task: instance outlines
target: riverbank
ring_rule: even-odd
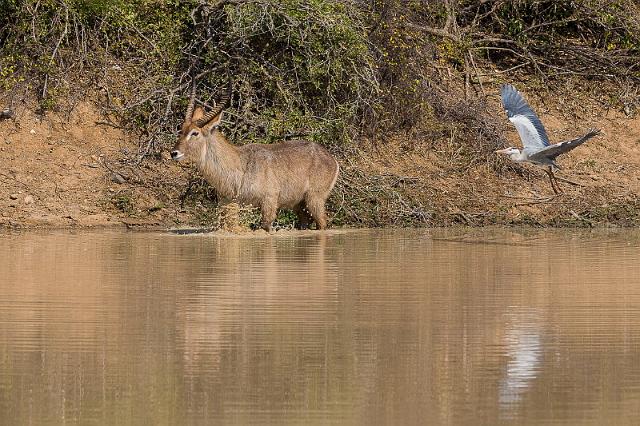
[[[232,95],[220,129],[235,143],[272,143],[285,139],[309,139],[326,146],[341,163],[341,174],[328,204],[331,227],[472,226],[640,226],[640,121],[640,75],[636,64],[640,53],[640,9],[635,2],[550,1],[382,2],[267,0],[257,2],[57,1],[18,0],[0,7],[0,226],[6,228],[127,226],[131,228],[200,227],[238,231],[255,228],[260,218],[254,208],[219,208],[215,192],[189,164],[175,163],[168,157],[193,89],[199,105],[209,109],[228,87]],[[559,159],[563,195],[554,197],[543,171],[498,157],[494,150],[521,143],[500,105],[499,87],[514,83],[540,115],[553,142],[576,138],[595,126],[604,133]],[[275,228],[291,228],[296,217],[283,211]]]
[[[576,137],[593,127],[603,129],[603,134],[561,158],[558,177],[574,183],[561,182],[564,194],[554,197],[544,172],[533,167],[514,165],[496,156],[489,156],[480,161],[470,161],[462,149],[465,141],[454,142],[456,135],[452,134],[452,150],[442,150],[418,134],[395,134],[392,138],[376,141],[362,139],[352,148],[337,153],[343,171],[329,202],[332,227],[447,226],[459,224],[474,226],[499,225],[569,226],[640,226],[640,117],[629,117],[621,112],[582,105],[576,115],[567,117],[562,102],[537,98],[523,89],[539,113],[553,142]],[[247,230],[258,222],[258,212],[249,208],[240,209],[241,228],[225,221],[226,210],[218,208],[215,193],[190,165],[172,161],[166,153],[141,159],[136,154],[139,145],[135,136],[107,123],[92,102],[80,102],[67,113],[50,113],[40,117],[26,104],[15,107],[15,118],[0,121],[0,159],[5,166],[0,173],[0,226],[6,228],[84,228],[99,227],[166,228],[186,226]],[[520,146],[519,138],[505,119],[505,134],[511,145]],[[279,225],[285,228],[293,226],[292,215],[284,213],[279,216]],[[490,105],[499,117],[503,113],[497,101]]]

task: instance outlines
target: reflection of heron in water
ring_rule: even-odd
[[[529,309],[522,312],[513,313],[505,338],[506,353],[509,357],[505,377],[500,381],[499,390],[499,401],[501,408],[507,410],[513,408],[519,401],[532,384],[540,369],[542,352],[541,329],[541,321],[537,310]]]

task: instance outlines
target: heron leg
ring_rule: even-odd
[[[560,188],[558,181],[554,173],[553,172],[553,168],[550,168],[550,172],[556,187],[557,191],[557,193],[563,193],[563,192]]]
[[[557,186],[557,181],[556,183],[555,177],[550,167],[544,169],[547,174],[549,177],[550,183],[553,190],[555,194],[559,194],[560,191],[559,190]]]

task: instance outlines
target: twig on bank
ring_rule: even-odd
[[[112,127],[118,129],[124,129],[124,127],[114,123],[110,121],[102,120],[93,121],[95,125],[103,125]]]
[[[505,198],[523,200],[535,201],[546,200],[550,200],[556,198],[560,196],[560,194],[546,197],[531,197],[515,196],[504,194],[501,195],[501,197]]]
[[[573,210],[569,210],[569,212],[572,216],[578,220],[583,222],[587,224],[589,227],[593,227],[594,226],[593,222],[581,216]]]
[[[552,197],[543,198],[536,200],[521,203],[517,203],[513,205],[515,206],[524,206],[540,204],[551,204],[553,201],[557,196],[550,196]]]
[[[555,177],[556,179],[562,182],[567,183],[572,185],[581,187],[585,187],[585,185],[577,182],[572,181],[568,179],[556,176]]]

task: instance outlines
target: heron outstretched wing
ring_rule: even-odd
[[[551,145],[529,156],[530,159],[534,160],[549,159],[554,160],[561,154],[568,152],[587,141],[589,139],[600,134],[600,130],[596,129],[593,129],[580,138]]]
[[[520,93],[511,85],[506,84],[502,86],[501,91],[502,103],[509,119],[513,123],[517,130],[522,141],[524,149],[533,153],[546,147],[549,146],[549,140],[541,121]]]

